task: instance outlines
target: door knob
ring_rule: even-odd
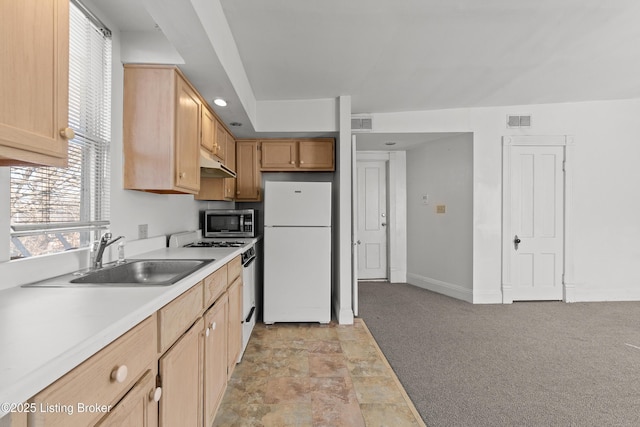
[[[518,250],[518,247],[521,242],[521,240],[516,234],[513,241],[515,250]]]
[[[381,222],[381,226],[385,227],[387,224],[383,222],[382,224]]]
[[[360,239],[359,241],[358,239],[357,244],[360,245],[361,243]]]

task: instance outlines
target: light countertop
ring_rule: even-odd
[[[131,257],[139,259],[216,259],[184,279],[171,286],[125,287],[12,288],[0,291],[0,419],[7,413],[1,404],[24,402],[80,364],[143,320],[243,252],[243,248],[163,248]]]

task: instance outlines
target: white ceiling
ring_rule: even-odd
[[[371,113],[628,98],[640,97],[640,0],[348,0],[301,1],[297,0],[206,0],[220,2],[256,101],[329,98],[351,95],[353,113]],[[167,5],[181,3],[187,7],[203,2],[199,0],[86,0],[89,5],[94,4],[119,28],[126,31],[152,31],[156,23],[186,61],[181,67],[200,91],[226,92],[236,107],[241,103],[222,67],[203,68],[207,58],[215,53],[204,31],[190,33],[187,39],[175,29],[203,27],[192,12],[180,17]],[[224,120],[246,122],[246,113],[237,108],[225,111],[215,109]]]
[[[348,0],[301,1],[291,0],[222,0],[223,7],[257,99],[296,99],[333,97],[345,94],[351,95],[353,113],[408,111],[466,107],[576,101],[640,96],[640,88],[637,77],[640,72],[640,2],[636,0],[623,1],[565,0]]]

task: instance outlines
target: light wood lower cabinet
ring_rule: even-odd
[[[242,344],[242,284],[240,255],[188,290],[28,401],[41,409],[53,404],[61,405],[50,410],[40,410],[25,417],[11,417],[22,426],[39,427],[83,427],[87,426],[168,427],[209,427],[213,421],[240,353]],[[79,405],[97,405],[109,407],[103,411],[78,411]],[[59,407],[73,411],[73,416]]]
[[[203,284],[200,282],[165,306],[158,310],[159,352],[163,353],[192,325],[195,320],[202,313],[203,303]]]
[[[160,400],[159,419],[159,426],[164,427],[185,426],[198,427],[202,426],[202,363],[203,321],[201,317],[159,360],[159,372],[163,394]]]
[[[115,407],[102,419],[96,425],[96,427],[120,427],[124,426],[139,427],[153,427],[157,425],[158,415],[158,409],[157,400],[161,395],[161,391],[157,388],[155,383],[156,379],[155,370],[150,369],[146,373]]]
[[[229,286],[228,293],[229,300],[228,327],[228,377],[230,378],[232,374],[239,357],[242,346],[242,297],[243,285],[241,277],[237,277],[233,283]]]
[[[32,398],[29,402],[36,404],[38,411],[29,415],[29,426],[64,427],[86,426],[95,424],[107,411],[95,411],[83,410],[86,405],[115,406],[120,399],[130,391],[148,369],[156,365],[156,318],[154,314],[53,384]],[[49,405],[61,405],[56,408]]]
[[[205,426],[211,426],[214,420],[217,411],[222,399],[227,383],[227,372],[228,368],[227,357],[227,338],[228,296],[225,292],[204,315],[205,325],[204,350],[204,414]]]

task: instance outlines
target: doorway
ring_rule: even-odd
[[[357,160],[357,198],[358,202],[357,211],[358,275],[359,280],[388,280],[388,259],[387,208],[388,204],[387,173],[388,162],[383,160]]]
[[[567,291],[565,285],[567,258],[566,250],[567,240],[567,191],[571,189],[566,176],[568,154],[567,142],[574,139],[566,137],[513,136],[503,138],[503,282],[502,286],[503,302],[542,300],[567,300]]]

